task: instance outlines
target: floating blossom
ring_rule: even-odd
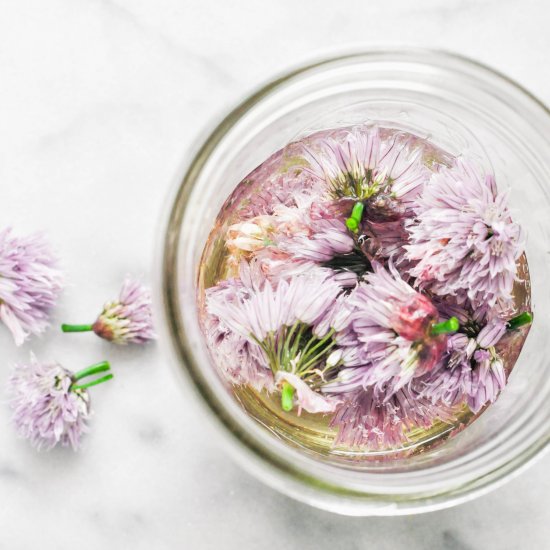
[[[366,275],[366,283],[360,283],[347,299],[336,323],[338,331],[337,342],[345,351],[344,362],[348,368],[342,369],[335,380],[326,387],[332,392],[347,392],[372,385],[380,388],[389,384],[396,391],[408,384],[413,378],[431,370],[440,361],[446,346],[446,332],[456,331],[459,325],[455,318],[437,325],[439,315],[435,307],[427,297],[420,294],[404,281],[392,265],[389,272],[379,264],[373,263],[374,272]]]
[[[292,210],[288,209],[284,213],[279,210],[279,219],[284,220],[278,224],[280,233],[276,240],[278,248],[284,252],[288,253],[291,258],[301,260],[308,260],[316,262],[327,262],[336,256],[348,254],[353,251],[355,243],[353,237],[349,235],[343,217],[330,210],[329,205],[317,204],[311,204],[308,208]]]
[[[108,371],[110,367],[108,362],[99,363],[75,374],[56,363],[40,363],[32,353],[30,363],[22,365],[17,365],[8,381],[8,392],[10,396],[10,405],[13,411],[13,419],[19,435],[30,440],[31,444],[38,449],[50,449],[59,444],[63,446],[71,445],[75,451],[79,448],[82,436],[88,431],[88,421],[91,415],[90,400],[87,388],[112,379],[113,375],[109,374],[87,383],[77,384],[82,378]]]
[[[284,151],[277,152],[253,171],[246,179],[246,185],[237,190],[237,194],[231,197],[231,202],[224,205],[223,210],[234,210],[240,219],[249,219],[261,215],[272,215],[276,206],[301,207],[304,201],[309,201],[323,193],[322,183],[316,178],[303,169],[306,163],[301,154],[301,147],[297,142],[289,145]]]
[[[418,380],[416,386],[421,394],[435,402],[441,401],[447,405],[452,406],[465,400],[472,411],[476,414],[487,402],[494,402],[506,383],[506,374],[503,361],[499,356],[495,348],[507,330],[507,323],[500,319],[494,318],[483,327],[474,338],[465,334],[455,334],[449,337],[448,346],[448,360],[440,364],[437,369]]]
[[[105,304],[102,312],[94,323],[89,325],[73,325],[63,324],[61,329],[65,332],[81,332],[92,331],[100,337],[117,344],[123,344],[132,343],[141,344],[156,338],[153,326],[152,315],[152,307],[150,291],[138,281],[128,278],[124,282],[118,299]]]
[[[266,364],[263,352],[258,344],[229,329],[222,318],[209,312],[204,322],[204,330],[209,350],[214,360],[230,382],[237,385],[248,384],[260,392],[263,388],[271,392],[274,388],[273,373]],[[224,280],[214,287],[207,289],[206,294],[206,300],[208,304],[238,304],[245,300],[249,299],[254,288],[260,288],[266,280],[257,269],[256,264],[251,266],[243,260],[240,270],[241,278]]]
[[[459,159],[453,167],[435,174],[419,200],[417,221],[409,223],[410,244],[405,246],[407,259],[417,264],[409,271],[419,286],[441,296],[456,296],[462,301],[469,299],[475,307],[488,305],[492,307],[498,304],[504,306],[510,303],[513,284],[516,277],[516,262],[523,252],[523,234],[520,226],[512,221],[507,204],[507,193],[498,193],[493,175],[484,176],[471,165]]]
[[[340,395],[342,402],[338,405],[330,426],[338,428],[336,444],[343,444],[348,446],[365,448],[375,450],[401,447],[408,439],[407,432],[416,427],[430,428],[436,419],[451,423],[454,419],[453,410],[442,404],[435,405],[429,400],[423,397],[406,387],[389,395],[382,389],[373,386],[362,389],[358,389],[348,394]]]
[[[261,288],[250,289],[248,296],[243,296],[242,300],[235,302],[210,301],[206,306],[209,312],[223,319],[229,328],[247,338],[262,341],[284,327],[292,327],[297,322],[311,327],[316,336],[320,338],[324,337],[329,330],[323,321],[330,316],[341,287],[332,280],[320,277],[317,273],[293,278],[289,281],[281,281],[275,289],[268,281]]]
[[[16,345],[21,345],[30,334],[40,334],[47,328],[49,313],[55,304],[63,285],[63,278],[57,267],[57,263],[44,236],[37,234],[20,238],[12,235],[10,227],[0,232],[0,318],[12,333]]]
[[[257,216],[249,220],[231,225],[227,230],[226,241],[226,246],[230,254],[229,263],[233,266],[240,264],[242,260],[252,257],[253,253],[266,247],[273,243],[273,239],[272,235],[275,230],[275,220],[273,216],[261,215],[263,216]]]
[[[326,183],[332,196],[338,199],[351,199],[365,203],[366,217],[374,221],[397,219],[406,213],[411,204],[429,178],[429,170],[423,165],[421,149],[414,144],[413,140],[399,135],[383,140],[378,129],[360,130],[356,128],[347,133],[344,138],[336,139],[332,137],[325,138],[317,149],[305,148],[303,154],[309,165],[305,170]]]
[[[230,254],[227,263],[233,273],[243,259],[248,260],[257,258],[265,265],[266,272],[278,265],[293,271],[300,265],[322,264],[337,256],[352,253],[355,243],[346,228],[343,216],[331,210],[330,205],[324,204],[316,204],[303,200],[300,207],[287,207],[280,204],[270,216],[259,216],[228,227],[226,245]],[[283,270],[278,270],[280,276]]]
[[[308,382],[309,386],[317,386],[339,363],[333,353],[335,346],[333,325],[341,289],[339,284],[316,271],[308,275],[294,277],[289,281],[281,280],[275,288],[267,281],[259,287],[240,291],[237,299],[227,300],[220,292],[211,291],[207,296],[207,313],[221,321],[230,330],[251,344],[258,345],[262,350],[265,364],[271,371],[277,384],[291,386],[296,392],[299,407],[311,412],[319,412],[319,400],[314,400],[302,385],[291,384],[294,379],[282,378],[279,372],[289,373]],[[289,401],[293,402],[294,396],[293,391],[287,389],[286,394]]]
[[[265,364],[263,352],[257,344],[251,342],[229,330],[219,319],[210,315],[205,325],[208,346],[215,362],[223,371],[230,382],[237,385],[247,384],[259,391],[264,390],[273,391],[274,385],[272,372]]]

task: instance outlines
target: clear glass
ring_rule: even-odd
[[[467,500],[498,485],[546,447],[550,439],[550,376],[548,331],[550,296],[544,283],[550,267],[549,236],[550,114],[546,107],[512,81],[475,62],[446,53],[414,50],[357,53],[308,65],[271,82],[242,103],[215,128],[187,166],[169,215],[164,245],[162,288],[167,324],[179,368],[193,384],[221,428],[230,449],[247,468],[265,482],[298,499],[328,510],[353,515],[394,515],[439,509]],[[293,140],[322,129],[348,125],[373,120],[420,135],[448,152],[476,158],[495,174],[500,186],[510,186],[513,217],[526,228],[529,238],[526,253],[529,264],[535,321],[504,393],[474,424],[441,445],[412,456],[376,461],[321,453],[277,436],[268,417],[261,424],[247,415],[212,365],[200,331],[196,301],[199,263],[206,240],[222,203],[243,178],[270,155]]]

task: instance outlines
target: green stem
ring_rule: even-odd
[[[349,230],[354,233],[358,233],[358,228],[359,226],[355,219],[354,219],[350,217],[345,220],[345,224],[348,230]]]
[[[289,412],[293,409],[293,405],[294,393],[295,392],[294,387],[285,381],[283,384],[281,394],[281,406],[284,411]]]
[[[83,332],[92,331],[93,329],[93,325],[91,324],[84,324],[76,325],[66,324],[62,324],[61,327],[62,331],[66,333],[73,332]]]
[[[113,378],[113,374],[110,373],[105,376],[86,383],[85,384],[77,385],[72,384],[71,389],[72,391],[79,390],[83,390],[96,385],[100,384],[109,380]]]
[[[281,358],[282,357],[281,363],[285,365],[289,363],[291,356],[290,357],[289,345],[294,335],[294,334],[298,327],[298,321],[292,325],[292,326],[289,332],[284,337],[284,344],[282,348]]]
[[[327,335],[316,343],[311,349],[310,347],[311,343],[317,339],[315,337],[311,339],[305,347],[302,352],[301,359],[302,361],[309,357],[313,353],[320,347],[324,345],[333,335],[335,331],[334,329],[331,329]]]
[[[300,327],[290,350],[290,356],[292,357],[296,357],[301,341],[304,332],[307,326],[301,323],[300,322]]]
[[[440,323],[434,324],[431,329],[431,335],[438,335],[456,332],[460,327],[458,319],[456,317],[452,317],[447,320]]]
[[[351,217],[357,221],[357,223],[361,221],[364,210],[364,204],[361,202],[356,202],[353,207]]]
[[[110,369],[110,365],[108,361],[104,361],[90,366],[75,373],[73,377],[73,381],[77,381],[85,377],[102,372],[108,371]]]
[[[308,358],[308,361],[300,364],[298,371],[300,374],[306,369],[318,361],[332,349],[336,344],[336,342],[332,341],[323,349],[316,355],[312,358]]]
[[[260,347],[264,352],[268,360],[268,362],[273,374],[276,374],[277,370],[277,361],[274,355],[272,347],[269,344],[269,335],[267,335],[265,341],[260,341],[256,336],[251,333],[250,336]]]
[[[352,211],[351,216],[346,219],[345,222],[346,227],[353,233],[357,233],[363,214],[364,208],[364,204],[361,202],[356,202],[353,207]]]
[[[532,324],[533,316],[531,312],[524,312],[519,315],[509,320],[507,324],[507,329],[512,330],[519,328],[525,325]]]

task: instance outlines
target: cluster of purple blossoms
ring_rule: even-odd
[[[58,444],[78,449],[81,438],[88,429],[88,420],[91,416],[90,401],[87,388],[114,378],[111,372],[91,381],[79,383],[81,379],[110,370],[110,364],[105,361],[74,373],[55,363],[41,363],[32,355],[29,363],[17,365],[8,381],[8,388],[14,423],[19,434],[28,439],[37,449],[50,449]],[[40,334],[49,326],[49,316],[63,287],[63,277],[57,266],[57,261],[44,237],[39,234],[23,237],[15,237],[10,228],[0,231],[0,319],[11,332],[16,345],[21,345],[32,334]],[[136,281],[128,279],[124,282],[119,298],[106,304],[94,324],[73,326],[63,325],[64,331],[79,331],[92,330],[99,336],[115,343],[143,343],[155,337],[153,329],[151,299],[149,290]]]
[[[439,318],[438,310],[427,297],[417,292],[402,279],[391,263],[388,270],[376,262],[372,273],[366,274],[365,281],[358,284],[347,296],[340,317],[343,321],[338,326],[337,342],[344,352],[346,368],[342,368],[335,379],[325,386],[324,391],[339,393],[372,386],[379,390],[386,388],[396,392],[409,384],[412,379],[432,370],[441,359],[446,346],[446,336],[433,330]]]
[[[73,373],[57,363],[40,363],[33,354],[28,364],[16,365],[8,382],[9,403],[13,412],[13,421],[20,436],[27,439],[39,450],[43,449],[48,450],[58,445],[66,446],[70,445],[75,451],[80,447],[82,437],[88,430],[88,421],[92,413],[90,406],[90,398],[87,388],[112,379],[113,375],[109,373],[88,382],[79,382],[84,378],[109,371],[111,366],[105,361]]]
[[[227,339],[229,330],[233,347],[229,359],[246,347],[246,357],[231,378],[242,377],[255,369],[251,382],[254,387],[272,385],[281,388],[290,386],[294,404],[299,408],[312,413],[333,411],[338,400],[314,392],[341,361],[341,352],[335,351],[334,326],[341,289],[340,285],[320,272],[313,271],[287,280],[280,280],[275,288],[267,279],[259,284],[250,286],[234,281],[223,284],[222,288],[209,289],[207,296],[207,310],[211,321],[219,323],[214,332],[217,339]]]
[[[39,234],[23,237],[15,237],[9,228],[0,232],[0,318],[13,335],[16,345],[21,345],[30,334],[40,334],[47,328],[49,315],[57,300],[63,286],[63,277],[57,266],[57,261],[44,237]]]
[[[30,440],[31,444],[38,449],[50,449],[59,443],[65,446],[70,445],[76,450],[79,446],[82,435],[88,430],[88,421],[90,414],[89,394],[86,390],[75,392],[69,391],[73,382],[71,373],[57,363],[40,364],[32,355],[29,364],[16,366],[9,381],[10,401],[14,416],[14,421],[19,435]]]
[[[507,194],[498,192],[493,175],[484,175],[471,164],[459,159],[452,167],[435,174],[417,202],[417,217],[409,222],[410,243],[405,246],[407,259],[414,263],[409,274],[416,279],[418,286],[440,296],[456,296],[461,303],[470,303],[475,307],[509,307],[512,301],[512,292],[517,270],[516,263],[523,252],[524,237],[521,227],[512,220],[507,204]]]
[[[90,400],[87,388],[111,379],[113,375],[109,373],[92,381],[79,383],[82,378],[108,371],[111,367],[106,361],[74,373],[55,363],[41,363],[32,355],[29,363],[17,365],[8,381],[8,388],[14,423],[19,434],[27,439],[38,449],[50,449],[58,444],[78,449],[83,435],[88,431],[88,421],[91,415]],[[0,318],[10,330],[17,345],[21,345],[29,335],[42,333],[48,325],[48,318],[62,288],[63,278],[57,267],[57,262],[44,238],[39,235],[22,238],[13,237],[10,228],[0,232]],[[151,301],[149,291],[134,281],[126,280],[118,300],[108,303],[94,325],[78,325],[77,330],[93,330],[100,336],[116,343],[141,343],[154,337],[151,315]]]
[[[438,159],[433,150],[413,135],[374,127],[360,127],[311,136],[291,149],[302,153],[291,178],[284,167],[286,198],[278,202],[275,186],[269,185],[272,204],[255,207],[254,196],[246,195],[246,207],[253,215],[239,217],[226,233],[228,277],[206,291],[205,335],[214,359],[232,384],[247,384],[260,391],[280,393],[282,410],[331,415],[330,425],[337,429],[336,444],[374,449],[401,448],[414,428],[429,428],[435,421],[452,422],[465,404],[474,414],[496,399],[506,382],[507,370],[500,353],[508,332],[531,322],[530,312],[515,316],[512,292],[524,240],[521,229],[510,217],[505,194],[497,191],[495,181],[462,160]],[[281,157],[271,157],[270,170],[277,171]]]
[[[437,368],[416,380],[414,386],[420,394],[435,403],[441,402],[448,406],[455,406],[465,401],[470,409],[475,413],[479,412],[486,404],[494,402],[506,383],[507,375],[504,363],[498,352],[498,346],[506,336],[509,324],[500,317],[486,317],[491,310],[479,310],[474,313],[457,305],[443,302],[439,310],[447,312],[452,311],[460,321],[461,331],[448,337],[446,356],[446,360],[438,364]]]

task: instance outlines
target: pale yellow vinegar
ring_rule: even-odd
[[[450,424],[442,421],[436,421],[429,429],[415,428],[406,433],[407,441],[399,448],[371,449],[335,445],[337,430],[329,426],[332,415],[310,414],[304,411],[299,416],[296,410],[287,413],[281,409],[279,393],[269,395],[266,391],[259,392],[248,386],[237,386],[228,383],[228,388],[247,413],[268,430],[286,442],[309,453],[335,457],[354,462],[362,460],[376,461],[402,457],[423,452],[443,442],[469,425],[482,414],[487,407],[475,415],[464,405],[456,408],[454,422]],[[198,276],[198,303],[200,311],[204,312],[205,290],[231,275],[227,264],[228,252],[224,242],[228,226],[244,219],[240,215],[241,206],[244,209],[261,187],[264,174],[261,166],[239,184],[220,212],[216,223],[211,232],[203,253]],[[514,366],[528,334],[529,326],[504,337],[497,347],[508,375]],[[527,260],[524,254],[518,262],[518,280],[514,288],[514,297],[517,311],[531,310],[530,280]],[[300,165],[293,153],[292,144],[267,161],[270,170],[288,171],[293,170],[299,175]],[[429,167],[449,163],[451,156],[425,141],[423,162]],[[224,377],[221,367],[219,376]],[[383,132],[392,133],[388,128]]]

